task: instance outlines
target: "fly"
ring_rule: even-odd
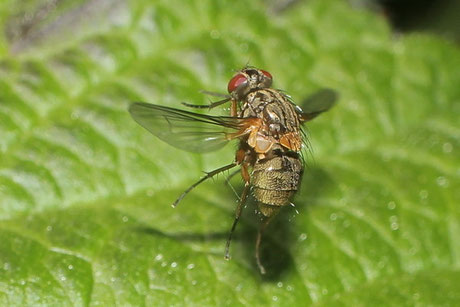
[[[302,108],[294,104],[290,97],[281,91],[271,88],[273,78],[269,72],[252,67],[245,67],[234,75],[228,84],[228,95],[224,95],[223,99],[207,105],[183,104],[189,107],[210,109],[230,102],[230,116],[213,116],[152,104],[137,102],[130,105],[129,111],[135,121],[160,139],[177,148],[192,152],[204,153],[218,150],[230,141],[239,140],[239,145],[232,163],[211,171],[184,191],[171,206],[176,207],[181,200],[193,189],[205,180],[238,166],[245,184],[237,206],[234,219],[225,248],[225,259],[230,259],[230,242],[250,192],[257,202],[257,207],[263,218],[257,235],[255,251],[256,262],[262,274],[266,272],[260,260],[260,246],[263,232],[273,218],[283,206],[291,204],[290,200],[298,189],[304,168],[300,152],[306,141],[306,137],[302,129],[303,124],[331,108],[335,103],[337,96],[335,92],[329,89],[324,89],[315,93],[302,104]],[[208,93],[215,96],[220,94]]]

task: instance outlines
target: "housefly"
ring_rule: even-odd
[[[337,94],[329,89],[320,90],[305,101],[301,107],[294,104],[290,97],[282,91],[272,88],[272,76],[269,72],[253,67],[245,67],[234,75],[228,84],[228,95],[224,95],[224,99],[205,105],[183,104],[189,107],[210,109],[230,102],[230,116],[213,116],[152,104],[137,102],[130,105],[129,111],[135,121],[160,139],[177,148],[192,152],[204,153],[218,150],[230,141],[238,139],[239,145],[232,163],[211,171],[184,191],[173,203],[173,208],[194,188],[209,178],[236,167],[240,168],[244,186],[235,214],[235,218],[226,243],[225,258],[230,259],[229,250],[232,237],[250,191],[256,202],[262,218],[256,241],[255,256],[257,264],[263,275],[265,270],[260,260],[259,250],[263,231],[282,207],[290,204],[290,200],[299,187],[303,169],[303,160],[300,153],[306,141],[306,137],[301,125],[334,106]]]

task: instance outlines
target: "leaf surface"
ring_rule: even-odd
[[[69,0],[47,9],[52,1],[5,1],[0,4],[1,27],[0,58],[0,306],[46,305],[89,306],[177,306],[333,305],[455,305],[460,299],[457,286],[460,282],[460,182],[459,175],[460,53],[457,47],[441,39],[425,35],[393,36],[384,20],[367,12],[353,10],[341,1],[308,1],[276,14],[260,1],[111,1]],[[235,147],[229,146],[215,154],[199,155],[180,151],[151,136],[131,119],[126,109],[131,101],[143,101],[178,108],[182,101],[207,104],[209,99],[198,92],[202,89],[223,92],[234,71],[249,63],[273,73],[275,87],[287,90],[299,102],[320,88],[334,88],[340,95],[339,104],[307,125],[314,154],[308,156],[301,191],[294,200],[300,214],[286,207],[266,232],[262,255],[269,274],[260,277],[253,256],[258,220],[252,203],[247,207],[232,244],[232,261],[223,260],[224,245],[234,216],[236,198],[222,176],[195,189],[174,211],[169,204],[203,173],[232,162]],[[236,190],[241,192],[241,182],[236,178],[231,181]]]

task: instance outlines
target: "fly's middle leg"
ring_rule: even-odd
[[[236,161],[230,164],[214,170],[210,172],[206,173],[206,175],[202,178],[193,184],[182,193],[176,200],[173,204],[172,207],[176,207],[181,200],[193,189],[200,184],[206,180],[218,174],[228,170],[238,165]]]
[[[249,193],[250,184],[248,168],[248,163],[244,162],[246,163],[242,163],[241,167],[241,171],[243,179],[245,180],[245,184],[240,200],[236,209],[234,222],[233,222],[231,230],[228,239],[226,243],[225,254],[225,259],[228,260],[230,259],[230,252],[229,252],[231,240],[237,224],[240,218],[245,204]],[[237,156],[238,158],[238,153]]]

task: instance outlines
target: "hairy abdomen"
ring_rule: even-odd
[[[269,159],[259,161],[255,163],[251,179],[253,195],[258,202],[260,212],[266,216],[271,216],[277,212],[281,206],[289,205],[290,199],[299,187],[303,169],[300,157],[283,155],[273,157]]]

